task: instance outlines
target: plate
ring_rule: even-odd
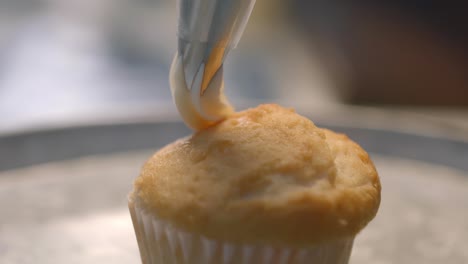
[[[0,263],[139,263],[138,250],[126,204],[126,197],[141,166],[152,153],[165,144],[190,132],[182,124],[175,122],[141,123],[82,126],[22,133],[0,137]],[[351,263],[468,263],[468,210],[468,187],[467,142],[372,128],[363,128],[323,123],[324,126],[346,133],[370,152],[381,177],[383,187],[381,208],[376,219],[356,238]]]

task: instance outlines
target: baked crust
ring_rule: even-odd
[[[270,104],[258,107],[234,114],[218,124],[179,140],[163,148],[147,161],[135,183],[131,198],[138,207],[185,231],[202,235],[212,239],[254,244],[261,243],[304,246],[356,235],[375,215],[379,207],[381,187],[376,170],[367,153],[358,145],[344,135],[316,127],[310,120],[297,114],[293,110]]]

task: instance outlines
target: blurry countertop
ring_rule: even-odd
[[[103,13],[104,18],[89,17],[93,23],[85,23],[80,19],[73,19],[74,5],[65,5],[31,17],[16,25],[16,30],[9,29],[8,38],[0,37],[0,133],[13,133],[26,130],[86,123],[110,123],[113,119],[126,120],[138,119],[143,116],[155,119],[178,119],[177,113],[172,101],[167,78],[176,40],[174,31],[176,27],[174,5],[171,1],[143,2],[113,9],[114,14]],[[468,109],[450,108],[371,106],[355,106],[343,104],[335,93],[338,82],[332,81],[323,68],[320,61],[311,51],[301,32],[283,21],[268,20],[268,12],[280,12],[277,4],[256,8],[238,49],[233,51],[226,63],[226,93],[238,110],[263,102],[277,102],[320,117],[332,113],[343,113],[343,122],[386,127],[398,126],[398,129],[468,140]],[[354,120],[348,120],[350,110]],[[124,9],[126,16],[119,15]],[[154,5],[151,9],[144,5]]]

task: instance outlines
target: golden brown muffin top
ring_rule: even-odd
[[[147,161],[135,183],[131,199],[140,207],[183,230],[215,239],[254,244],[261,243],[303,246],[355,235],[375,216],[380,202],[380,185],[378,175],[367,153],[344,135],[316,127],[311,121],[297,114],[293,110],[274,105],[261,105],[256,108],[234,114],[218,124],[196,133],[190,137],[179,140],[163,148]]]

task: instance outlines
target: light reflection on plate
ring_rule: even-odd
[[[0,262],[5,263],[83,263],[139,263],[139,255],[131,221],[126,206],[126,196],[131,187],[132,179],[136,176],[141,165],[152,151],[138,152],[89,157],[68,161],[51,163],[0,173],[0,207],[2,211],[2,223],[0,231]],[[468,231],[466,224],[468,213],[460,209],[468,207],[468,174],[446,167],[373,154],[383,185],[381,208],[377,217],[356,239],[351,263],[440,263],[444,261],[451,263],[463,263],[467,261]]]

